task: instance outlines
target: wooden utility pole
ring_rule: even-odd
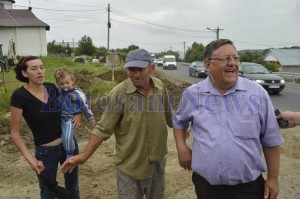
[[[107,37],[107,52],[109,52],[109,48],[110,48],[109,44],[110,36],[110,30],[111,26],[110,17],[110,4],[108,4],[108,17],[107,28],[108,32]]]
[[[219,38],[219,32],[220,30],[224,30],[225,29],[220,29],[218,26],[217,29],[206,28],[209,30],[213,30],[211,31],[216,32],[216,37],[218,41]]]

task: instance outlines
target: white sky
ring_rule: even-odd
[[[219,37],[233,40],[238,50],[249,49],[262,49],[300,46],[300,0],[294,0],[176,0],[81,0],[30,0],[33,13],[41,20],[50,25],[50,31],[47,31],[47,39],[49,43],[53,40],[70,42],[80,40],[82,36],[86,35],[91,37],[96,47],[102,46],[107,47],[107,37],[108,33],[107,28],[108,15],[107,8],[109,2],[111,9],[110,16],[111,20],[110,39],[110,49],[121,48],[125,48],[133,44],[152,52],[158,52],[169,50],[184,52],[184,43],[187,49],[194,42],[201,43],[205,45],[216,38],[216,32],[206,28],[216,29],[220,27]],[[25,9],[29,4],[29,0],[15,0],[14,9]]]

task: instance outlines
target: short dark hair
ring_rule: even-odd
[[[217,39],[219,40],[215,40],[211,42],[207,45],[206,46],[204,49],[203,54],[203,60],[205,60],[211,58],[212,55],[214,51],[220,47],[221,46],[225,44],[229,44],[235,47],[232,41],[228,39]]]
[[[23,76],[22,72],[23,71],[21,70],[26,71],[28,67],[27,62],[33,60],[40,59],[36,56],[24,56],[26,57],[22,57],[19,61],[14,69],[14,70],[16,74],[16,79],[22,82],[28,83],[29,81],[29,79],[28,78]]]

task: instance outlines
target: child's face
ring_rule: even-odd
[[[71,76],[72,75],[66,75],[65,78],[58,80],[58,82],[57,82],[59,87],[64,91],[68,91],[74,87],[74,82]]]

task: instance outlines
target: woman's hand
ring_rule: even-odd
[[[79,113],[75,115],[74,116],[72,120],[74,130],[75,129],[81,128],[80,127],[81,123],[82,115],[83,114]]]
[[[31,162],[30,160],[29,163],[31,167],[37,174],[41,174],[42,172],[42,170],[43,172],[45,168],[42,161],[40,161],[35,158],[33,158]]]

